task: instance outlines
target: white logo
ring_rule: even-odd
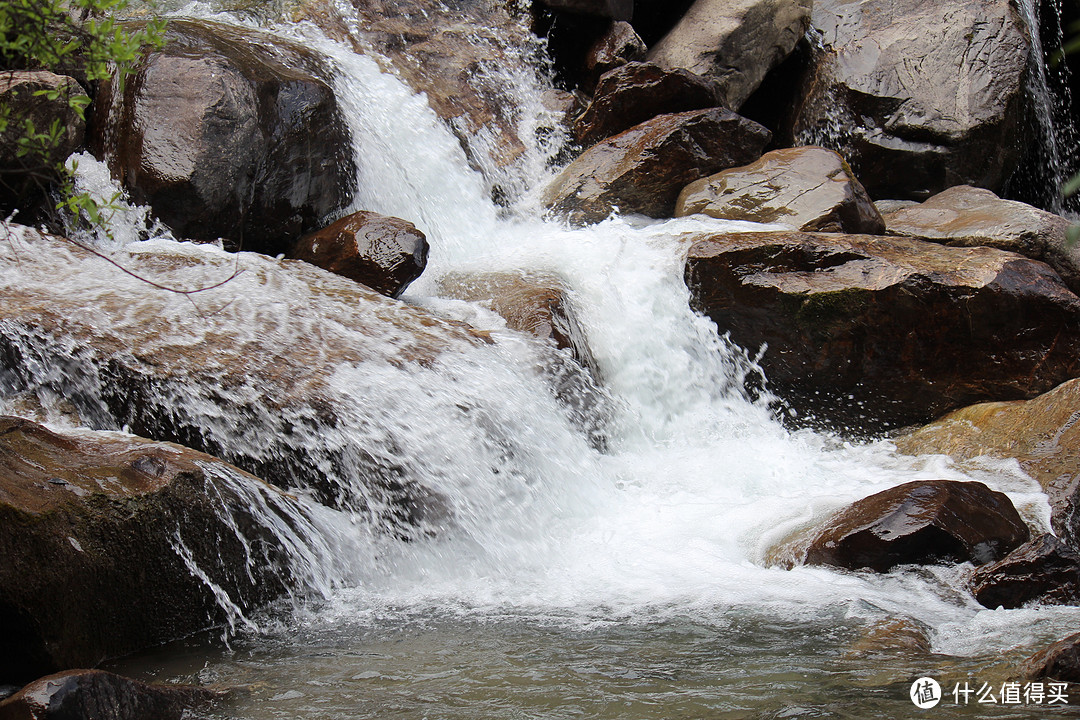
[[[918,679],[912,683],[910,690],[910,696],[913,703],[920,709],[927,709],[932,708],[939,704],[942,697],[941,688],[937,681],[932,678],[926,677]]]

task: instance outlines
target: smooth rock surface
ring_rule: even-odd
[[[647,53],[647,47],[628,22],[619,21],[611,24],[610,28],[590,47],[585,56],[586,79],[586,90],[591,94],[595,89],[596,83],[603,74],[629,62],[643,61]]]
[[[659,218],[672,216],[679,191],[692,181],[730,167],[746,164],[758,158],[771,136],[768,130],[723,108],[708,109],[659,116],[590,147],[555,178],[544,193],[543,202],[556,213],[578,223],[600,222],[617,209],[623,213],[636,213]]]
[[[1050,501],[1052,526],[1056,534],[1075,549],[1080,549],[1080,380],[1074,379],[1028,401],[988,402],[958,409],[928,425],[893,439],[899,451],[908,454],[946,454],[960,461],[985,455],[1000,458],[1016,458],[1025,472],[1040,484]]]
[[[820,48],[795,115],[793,133],[799,143],[829,146],[847,158],[872,198],[924,199],[953,185],[968,184],[998,191],[1016,168],[1024,142],[1021,130],[1030,50],[1023,22],[1011,0],[957,0],[946,3],[929,3],[922,0],[814,0],[811,32]]]
[[[210,241],[223,237],[229,246],[274,255],[284,252],[304,233],[318,228],[323,217],[346,206],[355,191],[355,171],[350,138],[332,89],[321,77],[322,67],[310,50],[256,32],[205,21],[172,20],[169,24],[164,49],[150,53],[126,83],[122,96],[114,94],[111,84],[102,88],[96,103],[93,144],[97,157],[106,156],[113,175],[119,179],[135,203],[148,205],[179,237]]]
[[[1002,493],[992,491],[982,483],[937,480],[909,482],[855,502],[828,521],[809,546],[805,560],[806,564],[835,566],[854,570],[867,569],[884,573],[897,565],[968,561],[981,564],[997,559],[1028,540],[1029,531],[1009,499]]]
[[[749,165],[724,171],[690,184],[679,195],[675,211],[676,217],[700,213],[718,218],[766,223],[782,223],[804,231],[880,234],[885,231],[885,224],[873,203],[842,157],[833,151],[815,146],[771,151]]]
[[[953,248],[911,239],[872,236],[775,232],[692,236],[685,273],[694,307],[714,320],[719,331],[753,353],[766,344],[767,349],[760,361],[770,387],[800,415],[796,420],[868,432],[930,420],[963,405],[986,400],[1031,398],[1080,373],[1080,301],[1048,266],[1015,254],[988,248]]]
[[[320,230],[301,238],[290,253],[290,257],[308,262],[316,266],[359,282],[389,297],[396,298],[416,279],[421,275],[426,265],[429,248],[425,235],[410,222],[372,212],[361,211],[349,215]]]
[[[728,106],[737,110],[757,88],[767,73],[791,53],[797,41],[802,38],[810,22],[812,0],[697,0],[673,29],[649,51],[648,60],[667,69],[683,68],[716,81],[721,87]]]
[[[947,189],[918,205],[898,209],[884,216],[889,234],[919,238],[954,246],[988,246],[1019,253],[1028,257],[1045,262],[1055,269],[1073,292],[1080,291],[1080,248],[1067,241],[1068,220],[1059,216],[1017,201],[1002,199],[989,190],[961,185]]]
[[[996,562],[979,567],[970,580],[971,592],[979,602],[989,608],[1017,608],[1030,603],[1074,605],[1080,603],[1080,553],[1068,547],[1053,535],[1044,534],[1020,547]]]

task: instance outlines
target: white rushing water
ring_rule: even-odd
[[[357,532],[317,613],[305,618],[318,627],[369,619],[404,618],[434,610],[472,617],[520,617],[584,624],[690,617],[706,623],[739,606],[780,618],[911,617],[931,628],[935,651],[965,655],[993,652],[1068,628],[1077,618],[1071,609],[985,610],[963,590],[964,567],[870,576],[805,567],[789,570],[766,566],[767,551],[787,536],[857,498],[914,479],[977,479],[1008,494],[1033,527],[1047,528],[1047,499],[1013,461],[957,467],[943,457],[897,457],[889,443],[855,444],[810,431],[790,432],[777,423],[765,401],[751,402],[741,392],[743,376],[756,371],[743,354],[725,344],[710,321],[691,312],[682,274],[686,236],[710,230],[754,230],[762,227],[695,217],[662,222],[616,218],[582,230],[502,211],[491,202],[484,177],[469,167],[459,143],[419,96],[374,63],[302,27],[287,31],[327,55],[357,149],[361,190],[354,207],[407,218],[427,234],[432,247],[428,269],[403,300],[494,333],[497,343],[422,371],[346,364],[328,382],[357,413],[380,413],[374,403],[393,403],[392,417],[383,417],[406,466],[451,502],[457,521],[451,532],[408,543]],[[612,403],[608,450],[593,450],[535,372],[537,350],[483,306],[440,297],[438,279],[447,273],[521,270],[553,272],[566,283]],[[273,285],[275,312],[287,316],[309,298],[281,293],[291,287],[266,260],[244,259],[263,274],[261,283],[225,285],[220,317],[247,321],[265,286]],[[338,543],[354,519],[343,514],[323,521]],[[225,254],[176,244],[175,253]],[[96,166],[86,157],[79,166],[87,183]],[[472,414],[454,411],[464,402],[480,409]],[[173,241],[156,240],[157,252]]]

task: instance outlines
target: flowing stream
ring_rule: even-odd
[[[754,362],[722,340],[711,322],[691,312],[681,272],[686,235],[709,230],[755,230],[762,226],[695,218],[659,222],[620,217],[580,230],[543,220],[526,192],[510,210],[490,201],[490,178],[470,168],[458,141],[419,96],[369,58],[354,54],[305,25],[281,29],[327,56],[356,144],[363,191],[355,207],[404,217],[426,232],[432,247],[428,270],[406,293],[404,301],[491,332],[497,341],[463,363],[448,361],[406,382],[383,368],[365,375],[365,365],[342,367],[334,383],[355,394],[357,412],[375,412],[365,394],[383,382],[394,388],[375,399],[392,405],[394,445],[453,506],[458,520],[452,532],[406,542],[380,536],[349,513],[320,509],[310,532],[319,532],[320,593],[247,619],[226,639],[218,631],[113,663],[112,670],[159,680],[213,682],[250,688],[213,712],[220,718],[598,718],[903,717],[913,712],[907,691],[915,677],[935,675],[947,690],[959,681],[1001,683],[1016,660],[1073,631],[1080,614],[1068,608],[985,610],[963,589],[968,566],[906,569],[879,575],[769,566],[768,551],[791,534],[855,499],[913,479],[977,479],[1008,494],[1032,526],[1047,527],[1047,500],[1015,462],[981,462],[958,467],[943,457],[899,457],[887,441],[858,444],[810,431],[789,431],[775,420],[767,396],[751,402],[741,390]],[[449,272],[541,270],[562,277],[588,338],[609,400],[606,449],[592,448],[535,371],[539,350],[482,305],[440,297],[439,280]],[[925,631],[933,652],[907,651],[863,636],[895,618]],[[532,189],[543,184],[550,147],[527,157]],[[307,301],[280,280],[274,284],[278,314]],[[938,716],[981,717],[986,707],[942,705]],[[542,80],[519,83],[522,108],[534,108]],[[258,302],[258,287],[238,282],[219,291]],[[509,450],[490,447],[488,423],[509,438]],[[165,238],[150,244],[181,255],[197,251]],[[90,158],[82,163],[85,183],[105,183]],[[1031,717],[1023,706],[1002,706],[992,717]],[[453,413],[463,401],[484,413]]]

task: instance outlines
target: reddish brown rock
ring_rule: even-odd
[[[730,167],[746,164],[758,158],[771,136],[765,128],[723,108],[708,109],[659,116],[591,147],[566,168],[546,190],[543,202],[555,212],[579,223],[600,222],[617,209],[624,213],[638,213],[653,217],[670,217],[680,190],[692,181]]]
[[[927,421],[966,404],[993,399],[1031,398],[1080,373],[1080,301],[1045,264],[991,248],[953,248],[904,238],[781,232],[703,235],[689,249],[686,276],[694,307],[716,321],[718,330],[752,353],[767,345],[761,363],[770,387],[806,420],[865,432]]]
[[[575,140],[587,147],[660,115],[716,107],[724,104],[718,96],[715,84],[685,70],[668,71],[648,63],[630,62],[613,69],[600,78],[593,99],[574,125]]]
[[[411,223],[400,219],[364,211],[351,214],[326,227],[301,239],[294,247],[290,256],[359,282],[389,297],[396,298],[422,273],[426,265],[429,248],[425,235]]]
[[[586,79],[584,89],[591,93],[595,88],[597,82],[602,75],[626,63],[644,61],[647,51],[647,47],[628,22],[618,21],[611,24],[609,28],[589,49],[585,57]]]
[[[1069,381],[1029,401],[987,402],[959,409],[920,429],[895,438],[898,449],[907,454],[944,454],[962,460],[983,456],[1017,459],[1023,470],[1040,484],[1050,501],[1052,526],[1056,534],[1074,549],[1080,550],[1080,416],[1080,379]]]
[[[1080,554],[1065,545],[1053,535],[1045,534],[1016,549],[999,561],[979,567],[970,580],[971,592],[981,604],[991,609],[999,607],[1016,608],[1030,603],[1049,604],[1080,604]]]
[[[867,569],[883,573],[898,565],[969,561],[980,564],[998,559],[1028,539],[1030,532],[1006,495],[991,490],[981,483],[938,480],[910,482],[857,501],[829,520],[810,544],[805,560],[807,564],[828,565],[855,570]]]
[[[766,223],[782,223],[804,231],[880,234],[884,232],[885,224],[873,203],[842,157],[833,151],[817,147],[800,147],[769,152],[748,166],[726,170],[690,184],[680,193],[675,210],[676,217],[699,213],[718,218]]]
[[[1043,678],[1071,683],[1080,683],[1080,632],[1052,644],[1027,660],[1022,667],[1022,675],[1029,680],[1038,680]]]
[[[1080,291],[1080,248],[1067,241],[1067,231],[1070,223],[1064,218],[1017,201],[1002,199],[989,190],[961,185],[948,189],[917,205],[897,209],[885,216],[889,234],[920,238],[953,246],[987,246],[1015,252],[1045,262],[1055,269],[1074,292]]]
[[[192,717],[193,711],[204,710],[221,697],[222,693],[195,686],[150,684],[100,670],[70,670],[38,679],[27,685],[14,695],[0,703],[0,720],[74,720],[79,719],[108,720],[179,720]]]
[[[286,251],[302,233],[316,229],[323,218],[347,205],[355,189],[355,172],[350,139],[331,87],[320,77],[320,61],[304,48],[254,32],[203,21],[170,21],[165,48],[150,54],[126,83],[122,96],[114,96],[111,84],[103,88],[96,103],[94,153],[104,157],[135,203],[145,204],[180,237],[201,240],[225,239],[228,246],[276,255]]]

